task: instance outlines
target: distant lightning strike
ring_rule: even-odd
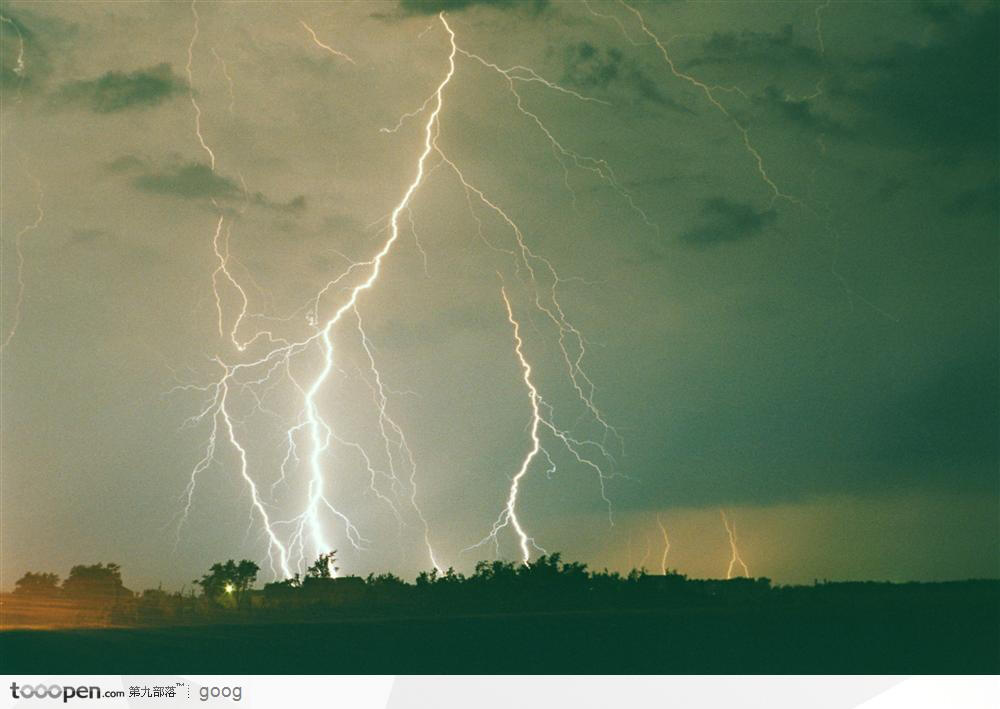
[[[815,7],[815,14],[816,22],[815,27],[820,55],[825,57],[825,45],[822,27],[822,12],[830,6],[830,0],[826,0],[826,2]]]
[[[661,533],[664,545],[661,560],[661,574],[666,575],[668,570],[667,565],[667,559],[670,549],[670,540],[666,529],[659,514],[657,516],[657,523]]]
[[[651,541],[648,533],[645,537],[645,546],[644,553],[639,563],[638,568],[643,571],[646,569],[645,565],[651,553],[652,547]]]
[[[723,510],[719,510],[728,536],[731,552],[731,557],[727,569],[726,579],[733,579],[733,570],[737,564],[742,568],[744,577],[750,577],[750,573],[737,548],[736,527],[735,521],[730,521]]]
[[[556,328],[560,350],[570,382],[591,417],[609,435],[622,440],[594,403],[595,386],[582,367],[587,343],[578,329],[570,323],[556,294],[562,281],[551,262],[529,249],[519,225],[495,202],[474,185],[438,143],[445,92],[456,72],[456,58],[460,55],[503,75],[516,101],[518,111],[532,121],[562,158],[595,175],[619,193],[649,223],[603,160],[582,156],[562,146],[537,115],[525,109],[514,82],[536,84],[581,101],[603,103],[551,82],[526,66],[504,69],[460,48],[444,13],[437,16],[450,44],[445,75],[420,108],[402,116],[395,128],[382,130],[394,134],[407,121],[425,114],[422,148],[416,160],[415,175],[389,215],[381,248],[366,261],[349,259],[345,270],[328,281],[303,310],[311,333],[297,341],[275,338],[270,331],[257,332],[248,340],[239,338],[240,324],[247,322],[249,297],[230,270],[229,227],[220,213],[211,242],[217,264],[212,276],[220,338],[240,353],[262,338],[272,347],[252,360],[230,365],[215,357],[223,371],[220,379],[206,386],[187,385],[176,388],[208,394],[208,404],[187,422],[194,425],[209,418],[213,422],[204,457],[192,469],[177,534],[189,516],[198,478],[216,459],[221,430],[239,458],[241,473],[268,539],[270,564],[276,576],[302,570],[309,559],[334,548],[323,519],[328,513],[338,520],[350,545],[361,551],[370,543],[342,510],[334,506],[324,460],[334,443],[357,452],[369,477],[369,491],[391,510],[402,526],[405,521],[398,501],[403,501],[419,519],[428,558],[435,570],[444,570],[431,543],[430,525],[418,502],[417,465],[401,426],[390,416],[386,391],[358,305],[360,296],[378,283],[385,260],[400,237],[400,219],[404,211],[426,273],[427,256],[418,238],[411,209],[413,198],[430,173],[445,164],[458,177],[484,243],[515,258],[517,273],[527,272],[534,289],[533,304]],[[284,431],[285,453],[270,489],[271,498],[302,464],[308,475],[302,511],[290,519],[274,519],[249,472],[248,456],[227,404],[231,388],[249,392],[256,402],[255,411],[268,412],[255,388],[271,388],[287,377],[301,398],[301,407],[295,422]],[[505,287],[500,291],[514,335],[514,354],[520,366],[531,409],[530,446],[511,481],[505,506],[487,538],[499,547],[498,533],[509,526],[516,534],[522,563],[529,563],[533,549],[545,553],[529,535],[517,514],[523,482],[540,454],[548,461],[550,476],[557,466],[542,444],[542,432],[559,442],[577,462],[596,473],[611,521],[611,503],[604,486],[610,477],[599,462],[615,465],[605,441],[580,440],[554,423],[555,411],[537,389],[525,351],[520,325]],[[325,418],[318,401],[337,368],[334,329],[347,315],[354,318],[360,345],[367,359],[367,373],[357,370],[371,391],[387,470],[381,470],[372,455],[357,443],[344,439]],[[476,201],[498,217],[514,236],[514,249],[499,248],[484,237],[483,223],[473,208]],[[305,384],[292,375],[291,360],[307,351],[319,352],[321,369]],[[219,285],[224,284],[239,295],[238,314],[227,329]],[[353,63],[351,58],[319,41],[311,27],[300,21],[318,47]],[[214,163],[215,155],[201,138],[199,109],[192,90],[196,134]],[[192,2],[195,30],[188,49],[190,78],[199,17]],[[339,293],[338,305],[329,316],[321,316],[326,302]],[[277,530],[289,528],[288,542],[282,543]],[[427,165],[433,152],[441,158],[435,165]],[[390,490],[380,489],[384,480]]]
[[[42,205],[44,195],[41,183],[38,179],[32,176],[37,191],[36,216],[34,221],[26,225],[16,233],[14,242],[17,265],[16,269],[17,293],[13,310],[13,322],[0,347],[0,351],[5,350],[15,335],[21,320],[21,312],[25,293],[23,241],[26,235],[35,230],[40,226],[45,216]]]

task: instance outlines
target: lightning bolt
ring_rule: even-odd
[[[714,108],[718,110],[736,129],[740,135],[745,149],[752,158],[760,178],[772,192],[771,204],[779,198],[797,204],[802,204],[798,198],[782,191],[768,173],[762,155],[751,141],[749,128],[738,120],[714,94],[719,90],[734,90],[729,88],[708,85],[695,77],[680,70],[668,51],[669,39],[665,43],[649,28],[644,17],[638,9],[623,0],[618,0],[619,4],[634,16],[643,34],[647,36],[658,49],[673,76],[686,82],[700,91]],[[630,42],[635,43],[625,30],[624,23],[612,17]],[[608,18],[612,16],[595,12],[586,2],[584,2],[590,13],[601,18]]]
[[[211,168],[214,172],[216,163],[216,157],[213,151],[205,142],[201,129],[201,109],[195,97],[193,70],[193,54],[200,30],[200,18],[196,8],[196,0],[192,0],[190,8],[193,18],[193,33],[188,47],[186,69],[189,88],[189,98],[195,113],[195,131],[197,139],[201,147],[209,156]]]
[[[219,421],[224,423],[231,445],[239,452],[244,475],[272,546],[280,558],[282,574],[291,576],[288,558],[291,549],[298,548],[300,569],[304,560],[306,539],[317,556],[332,549],[320,516],[322,509],[330,512],[343,523],[348,541],[357,549],[367,542],[345,513],[331,503],[326,490],[326,477],[322,460],[333,440],[340,440],[320,412],[317,398],[334,369],[333,328],[350,312],[357,316],[366,352],[372,354],[357,308],[361,294],[372,288],[379,278],[383,262],[400,235],[400,214],[406,210],[425,177],[427,159],[433,149],[433,137],[443,105],[444,91],[455,71],[455,49],[453,32],[442,14],[440,20],[452,41],[447,73],[435,91],[433,108],[424,125],[424,146],[417,160],[415,176],[390,215],[387,238],[380,249],[369,261],[352,263],[346,272],[326,285],[314,301],[312,321],[318,326],[308,338],[293,342],[286,342],[255,360],[231,366],[221,364],[224,370],[222,378],[208,389],[215,393],[210,406],[200,414],[199,419],[211,414],[214,420],[207,454],[193,469],[187,495],[188,501],[180,525],[186,520],[198,475],[214,459]],[[322,368],[306,387],[297,386],[303,397],[302,421],[286,431],[289,448],[281,469],[283,481],[289,463],[297,457],[296,433],[307,433],[309,448],[307,464],[310,473],[305,510],[294,519],[272,523],[258,494],[256,485],[247,472],[245,448],[240,444],[226,406],[226,397],[235,377],[242,372],[267,367],[263,375],[242,385],[258,385],[266,382],[283,364],[290,377],[289,359],[314,345],[318,346],[322,360]],[[349,290],[349,295],[319,328],[319,312],[323,295],[346,275],[367,268],[368,276]],[[213,278],[218,279],[220,273],[241,293],[243,301],[240,315],[230,334],[238,350],[245,350],[245,344],[236,340],[235,332],[246,309],[246,294],[227,270],[228,247],[219,247],[223,221],[221,216],[216,227],[213,244],[219,264]],[[424,522],[429,556],[433,565],[440,568],[430,544],[426,521],[416,504],[415,464],[411,468],[411,501]],[[285,523],[292,524],[295,530],[287,549],[278,540],[275,527]],[[379,421],[395,426],[382,405]],[[376,391],[383,394],[380,377],[376,376]]]
[[[666,576],[667,573],[667,559],[670,548],[670,542],[667,531],[659,514],[657,516],[657,522],[663,541],[664,546],[661,558],[661,573]]]
[[[815,20],[816,18],[815,29],[818,42],[819,52],[821,56],[825,56],[825,45],[822,27],[822,12],[830,6],[830,0],[826,0],[826,2],[815,7]]]
[[[645,548],[644,553],[640,561],[639,569],[644,571],[646,562],[650,556],[652,547],[650,538],[648,534],[645,537]]]
[[[532,368],[526,359],[523,350],[523,341],[520,334],[520,325],[514,316],[512,307],[505,288],[501,287],[501,294],[506,310],[509,322],[512,326],[515,345],[515,352],[522,371],[522,377],[529,394],[531,417],[529,428],[531,447],[523,459],[518,470],[512,478],[505,507],[494,524],[489,535],[474,546],[479,546],[491,539],[498,545],[498,533],[507,526],[511,526],[517,535],[523,564],[529,564],[532,546],[545,553],[526,532],[516,514],[516,507],[521,482],[526,475],[533,461],[542,449],[539,431],[542,421],[540,406],[541,399],[531,377]]]
[[[22,98],[21,92],[26,72],[25,51],[26,47],[24,38],[17,23],[10,18],[0,14],[0,21],[11,26],[17,35],[18,39],[18,51],[13,72],[18,78],[18,85],[15,102],[20,102]]]
[[[724,511],[720,509],[720,513],[725,526],[728,537],[731,550],[731,557],[728,565],[726,578],[729,579],[733,578],[733,570],[736,564],[739,564],[743,571],[743,576],[750,578],[750,573],[746,564],[741,557],[736,544],[736,528],[735,521],[730,522]]]
[[[269,348],[235,364],[212,358],[223,371],[218,379],[206,385],[182,384],[171,391],[194,391],[206,396],[202,408],[185,425],[211,424],[204,455],[191,470],[177,532],[178,536],[190,513],[200,475],[217,461],[218,445],[227,444],[240,460],[240,471],[250,493],[252,511],[264,526],[272,572],[286,577],[303,568],[309,554],[317,556],[333,549],[326,519],[332,516],[353,548],[362,552],[370,543],[343,510],[333,504],[333,492],[325,461],[334,444],[356,453],[369,477],[368,492],[389,508],[402,528],[406,506],[419,522],[427,557],[438,573],[444,569],[433,546],[429,521],[421,509],[416,459],[399,422],[391,415],[387,388],[379,370],[360,306],[363,294],[378,284],[386,259],[400,239],[403,214],[427,274],[427,254],[420,242],[412,212],[413,199],[430,174],[444,165],[458,178],[484,244],[513,258],[516,273],[529,279],[532,304],[555,327],[565,371],[580,403],[602,432],[602,440],[583,440],[556,423],[556,411],[537,389],[525,350],[522,329],[505,285],[500,293],[514,334],[514,356],[520,366],[530,405],[530,446],[511,480],[506,501],[489,535],[477,546],[492,540],[499,550],[499,533],[508,527],[515,533],[522,562],[529,563],[533,550],[546,553],[527,532],[518,516],[524,480],[540,457],[548,461],[551,476],[556,464],[542,444],[543,434],[562,446],[576,462],[595,473],[613,525],[612,509],[605,483],[617,474],[605,472],[616,463],[607,439],[622,440],[595,403],[596,388],[584,368],[587,341],[566,315],[557,292],[564,281],[550,261],[531,250],[520,227],[499,204],[474,185],[439,143],[446,90],[455,75],[459,56],[501,75],[515,99],[516,109],[542,132],[567,172],[570,165],[589,171],[635,206],[605,161],[579,154],[564,146],[536,115],[525,108],[516,86],[531,83],[587,103],[604,103],[553,83],[525,65],[503,68],[461,48],[444,12],[437,18],[449,41],[446,72],[419,109],[402,115],[395,128],[382,130],[394,134],[405,122],[422,116],[422,146],[416,158],[413,177],[390,213],[371,226],[382,239],[379,250],[363,261],[341,254],[347,266],[324,284],[305,306],[288,318],[268,318],[289,323],[304,314],[309,333],[297,338],[282,339],[265,329],[248,338],[241,326],[265,315],[248,312],[249,296],[231,269],[231,225],[221,209],[211,241],[216,264],[212,274],[219,335],[238,354],[246,356],[253,342]],[[295,420],[283,432],[284,455],[269,488],[272,500],[301,466],[306,472],[305,498],[299,513],[288,519],[275,519],[250,472],[247,449],[241,440],[241,421],[233,418],[229,399],[237,392],[249,393],[254,403],[253,411],[279,416],[264,405],[266,394],[287,379],[301,400]],[[371,391],[386,467],[385,471],[361,444],[343,438],[320,408],[320,395],[327,389],[335,372],[347,375],[338,363],[335,330],[345,321],[353,320],[365,364],[356,371]],[[498,220],[514,236],[511,249],[488,240],[477,205]],[[319,370],[305,379],[293,373],[292,361],[308,354],[319,358]],[[236,317],[227,329],[222,286],[238,296]],[[351,59],[320,42],[310,26],[300,21],[318,46],[342,58]],[[189,61],[198,36],[197,13],[192,3],[196,29],[189,47]],[[196,105],[196,134],[200,137],[200,115]]]
[[[235,97],[234,82],[232,77],[229,73],[227,64],[224,58],[220,56],[216,49],[212,48],[212,52],[219,64],[223,75],[227,82],[229,98],[230,100],[228,108],[230,115],[234,115]]]
[[[25,261],[23,251],[23,243],[25,236],[39,227],[44,219],[44,213],[42,205],[44,196],[41,182],[33,176],[29,176],[35,183],[37,195],[36,212],[35,220],[21,228],[17,233],[14,240],[17,267],[16,269],[17,293],[13,310],[13,322],[0,347],[0,351],[5,350],[15,335],[20,322],[25,289],[24,274],[24,267]]]
[[[374,383],[372,390],[373,398],[378,412],[380,432],[383,440],[392,478],[398,481],[394,467],[394,457],[391,450],[393,444],[392,437],[395,436],[395,446],[404,457],[410,471],[409,479],[410,493],[409,501],[420,520],[423,530],[423,538],[431,564],[440,574],[445,571],[438,562],[431,542],[429,524],[417,501],[417,467],[414,456],[407,442],[402,427],[387,413],[387,404],[388,400],[379,370],[377,369],[370,340],[364,330],[361,316],[355,306],[358,328],[363,348],[367,356]]]
[[[344,53],[335,49],[319,40],[315,32],[304,20],[300,20],[300,24],[304,27],[311,37],[312,40],[316,45],[332,55],[346,60],[355,65],[355,61],[351,57]]]

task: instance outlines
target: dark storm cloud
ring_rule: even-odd
[[[885,462],[908,477],[916,478],[944,468],[963,472],[963,482],[970,485],[997,487],[996,465],[1000,452],[1000,381],[996,366],[998,354],[995,340],[988,342],[981,335],[978,351],[958,352],[952,361],[938,363],[928,375],[909,390],[886,402],[881,419],[873,421],[871,429],[875,438],[870,455]]]
[[[240,186],[236,181],[217,174],[207,165],[198,163],[189,163],[168,171],[140,175],[133,180],[134,186],[143,191],[191,199],[218,199],[233,198],[241,194]]]
[[[777,218],[777,213],[773,208],[760,212],[754,209],[751,205],[733,201],[723,197],[715,197],[704,201],[702,211],[703,221],[701,225],[682,234],[681,239],[687,244],[704,247],[744,240],[756,235]]]
[[[71,232],[69,240],[71,244],[82,245],[89,245],[105,239],[109,240],[113,237],[107,230],[101,229],[91,229],[75,229]]]
[[[926,44],[897,43],[887,54],[859,65],[872,79],[861,88],[840,88],[842,94],[855,101],[869,116],[861,125],[871,138],[893,144],[901,144],[928,152],[942,152],[951,157],[981,154],[996,159],[998,140],[997,120],[1000,88],[1000,9],[992,5],[981,11],[968,11],[956,6],[927,8],[920,6],[920,11],[930,19],[936,37]]]
[[[789,123],[811,132],[832,135],[848,136],[850,132],[848,127],[816,109],[813,101],[807,98],[798,98],[790,96],[774,86],[768,86],[761,96],[754,97],[753,103],[762,108],[777,120]]]
[[[187,199],[207,199],[234,202],[245,201],[255,206],[287,213],[302,212],[306,206],[305,195],[299,195],[287,201],[274,200],[259,192],[246,194],[237,181],[214,172],[208,165],[200,163],[188,163],[161,171],[147,171],[131,180],[134,187],[145,192]],[[113,172],[127,172],[144,165],[143,161],[133,156],[122,156],[106,166]]]
[[[124,155],[106,164],[105,167],[110,173],[119,174],[141,168],[145,165],[144,161],[133,155]]]
[[[456,12],[475,6],[482,6],[500,9],[528,9],[537,12],[548,6],[550,0],[400,0],[399,7],[405,14],[420,15],[431,15],[440,12]]]
[[[186,83],[172,72],[169,64],[164,63],[156,66],[127,73],[110,71],[95,79],[69,82],[61,87],[55,98],[66,105],[80,105],[98,113],[111,113],[129,109],[155,106],[186,89]]]
[[[983,215],[993,215],[995,221],[1000,210],[1000,181],[996,177],[979,186],[963,190],[953,199],[945,205],[944,211],[948,216]]]
[[[584,90],[598,89],[605,91],[619,85],[641,101],[647,101],[660,106],[687,113],[693,113],[690,109],[664,95],[653,80],[641,70],[634,60],[626,58],[621,50],[613,47],[602,51],[586,41],[570,46],[567,50],[566,68],[563,81]]]
[[[768,66],[774,69],[781,69],[792,66],[818,67],[821,63],[821,58],[815,49],[797,43],[791,25],[785,25],[779,33],[741,32],[715,33],[702,43],[700,56],[683,61],[685,68],[715,65],[721,66],[740,65]]]

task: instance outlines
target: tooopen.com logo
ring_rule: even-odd
[[[102,691],[100,687],[90,686],[66,686],[54,684],[48,685],[41,683],[33,685],[29,684],[20,685],[13,681],[10,686],[13,699],[57,699],[61,698],[64,704],[71,699],[93,699],[125,697],[125,692],[121,690],[114,690]]]

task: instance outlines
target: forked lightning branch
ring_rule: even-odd
[[[203,457],[192,466],[177,527],[177,542],[196,502],[200,479],[219,463],[224,450],[236,460],[237,472],[248,494],[253,517],[265,540],[270,569],[277,579],[303,572],[308,562],[346,543],[360,552],[371,548],[370,536],[336,495],[338,472],[330,454],[339,447],[356,454],[364,467],[371,496],[384,512],[386,524],[412,527],[425,546],[424,561],[440,572],[456,560],[444,560],[435,547],[435,522],[422,511],[418,461],[393,410],[365,323],[378,319],[378,311],[366,302],[366,294],[394,275],[387,259],[403,237],[417,234],[411,209],[431,171],[448,170],[466,195],[465,204],[483,247],[506,257],[517,276],[515,285],[493,275],[498,328],[507,324],[512,359],[523,371],[509,386],[524,388],[525,437],[520,460],[511,467],[508,495],[497,502],[498,516],[492,524],[484,520],[486,536],[463,551],[490,545],[501,555],[501,535],[511,535],[521,562],[530,563],[533,553],[545,551],[519,514],[526,477],[555,468],[557,446],[581,470],[596,477],[597,488],[607,508],[608,524],[614,523],[607,483],[614,474],[622,439],[595,402],[595,384],[585,370],[586,338],[567,316],[559,297],[562,278],[551,261],[535,252],[514,215],[515,206],[503,205],[480,188],[448,151],[448,137],[440,128],[459,72],[488,72],[509,96],[517,118],[551,145],[558,166],[567,174],[576,168],[590,174],[618,194],[643,222],[654,227],[603,159],[582,155],[566,145],[525,102],[519,89],[530,82],[576,102],[598,101],[549,80],[527,66],[502,67],[462,47],[445,13],[439,14],[435,30],[443,40],[440,78],[423,105],[402,115],[394,127],[381,129],[394,136],[412,121],[420,124],[421,146],[398,170],[413,176],[389,213],[380,246],[365,260],[353,261],[310,296],[291,322],[254,311],[248,291],[236,274],[229,249],[230,219],[221,209],[206,230],[206,242],[215,264],[211,279],[221,346],[212,356],[220,374],[207,384],[184,384],[175,389],[204,393],[204,405],[186,423],[208,428]],[[380,452],[347,438],[337,420],[346,413],[323,403],[340,373],[338,350],[349,338],[365,352]],[[240,399],[248,396],[259,413],[265,394],[280,387],[298,400],[298,415],[274,437],[281,441],[281,467],[265,472],[252,458],[240,418],[234,414]],[[534,380],[515,303],[524,302],[552,325],[560,365],[576,398],[575,411],[559,412]],[[202,36],[196,2],[191,3],[193,28],[187,56],[195,141],[208,157],[213,171],[226,157],[206,139],[205,125],[210,119],[198,103],[196,49]],[[298,481],[301,492],[294,515],[280,516],[274,498],[275,488]],[[334,60],[353,65],[355,61],[326,42],[313,27],[302,21],[304,39]],[[301,337],[251,327],[262,320],[309,328]],[[565,422],[586,418],[602,435],[595,439],[577,435]],[[226,295],[235,295],[240,306],[231,313],[224,306]],[[305,361],[318,363],[306,377],[298,372]],[[523,289],[516,301],[511,297],[511,287]]]

